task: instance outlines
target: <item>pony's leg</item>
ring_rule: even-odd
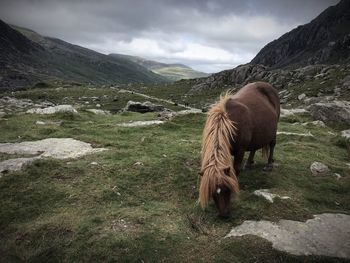
[[[270,145],[269,153],[268,162],[264,168],[262,169],[265,171],[271,171],[273,168],[273,164],[274,160],[273,158],[274,152],[274,148],[276,144],[276,139],[274,139],[274,140],[270,142],[269,147]]]
[[[256,151],[254,150],[252,150],[252,152],[251,150],[248,158],[245,164],[245,167],[243,168],[248,169],[252,168],[253,164],[254,166],[254,156]]]
[[[241,167],[243,159],[244,159],[244,155],[245,151],[243,150],[239,150],[241,151],[238,151],[236,155],[234,157],[234,167],[237,177],[240,173]]]

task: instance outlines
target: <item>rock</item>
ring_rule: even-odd
[[[281,113],[280,116],[281,118],[289,116],[296,114],[302,114],[308,112],[306,109],[301,108],[297,108],[295,109],[281,109]]]
[[[297,96],[299,97],[297,97],[299,101],[300,101],[306,98],[306,94],[304,93],[301,94]]]
[[[266,239],[272,243],[273,248],[282,251],[295,255],[312,255],[345,258],[350,258],[350,216],[343,214],[322,214],[313,216],[315,217],[304,222],[288,220],[281,220],[277,223],[264,220],[260,221],[244,221],[243,224],[233,228],[224,238],[248,235],[255,235]]]
[[[6,115],[6,113],[2,111],[0,111],[0,118],[1,118]]]
[[[21,158],[11,159],[0,162],[0,173],[12,172],[13,171],[18,171],[22,169],[30,164],[34,161],[40,158],[38,157],[33,157],[29,158]]]
[[[96,107],[100,108],[102,106],[100,104],[96,104]]]
[[[86,109],[86,111],[93,113],[97,115],[111,115],[111,113],[109,111],[97,109]]]
[[[343,87],[348,88],[350,87],[350,75],[348,75],[342,80],[343,86]]]
[[[277,135],[292,135],[306,137],[314,137],[312,133],[311,135],[311,132],[305,133],[297,133],[291,132],[277,131]]]
[[[57,106],[49,107],[41,109],[42,108],[36,108],[28,110],[27,113],[38,114],[46,114],[65,113],[71,113],[75,114],[79,113],[74,109],[74,107],[70,105],[59,105]]]
[[[36,121],[36,123],[34,124],[39,125],[56,125],[60,126],[63,122],[64,121],[56,121],[58,122],[54,121],[45,121],[47,122],[41,121]]]
[[[268,189],[261,189],[259,190],[255,190],[253,194],[257,196],[265,198],[268,202],[273,203],[275,198],[286,199],[290,199],[290,197],[286,196],[280,196],[276,194],[270,193],[270,190]]]
[[[139,161],[137,162],[136,162],[132,165],[135,166],[143,166],[145,165],[141,162]]]
[[[125,123],[121,123],[116,125],[123,127],[138,127],[143,126],[156,125],[164,123],[164,121],[160,120],[152,120],[148,121],[136,121]]]
[[[320,162],[313,162],[310,167],[310,169],[313,175],[322,175],[328,172],[329,172],[329,167],[324,164]]]
[[[176,112],[177,115],[181,115],[194,114],[202,113],[204,112],[200,109],[190,108],[192,109],[183,110]]]
[[[36,123],[34,124],[39,125],[45,125],[46,123],[42,121],[36,121]]]
[[[346,139],[349,140],[350,138],[350,129],[346,130],[341,131],[341,136]]]
[[[337,180],[341,179],[342,177],[340,174],[336,173],[332,174],[335,176]]]
[[[154,104],[148,101],[141,103],[140,102],[128,101],[128,102],[125,108],[124,107],[124,111],[128,111],[144,113],[149,112],[161,112],[165,110],[164,106]]]
[[[91,162],[90,165],[94,165],[95,166],[99,164],[96,162]]]
[[[93,148],[90,144],[70,138],[50,138],[37,141],[30,141],[18,143],[0,143],[0,153],[15,154],[22,154],[39,155],[40,158],[49,157],[59,159],[77,158],[88,154],[100,152],[106,150],[105,148]]]
[[[308,109],[310,113],[314,119],[321,120],[326,123],[344,123],[350,125],[350,102],[346,101],[340,101],[334,100],[336,101],[325,103],[316,103],[309,106]]]
[[[306,126],[310,124],[317,126],[324,127],[326,127],[325,123],[322,121],[316,120],[318,121],[306,122],[301,124],[302,126]]]
[[[171,111],[167,110],[161,112],[156,116],[161,120],[169,120],[176,116],[177,115],[176,112]]]

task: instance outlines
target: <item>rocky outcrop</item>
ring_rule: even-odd
[[[154,104],[148,101],[142,103],[140,102],[128,101],[128,102],[125,108],[124,107],[124,111],[129,111],[142,113],[151,112],[161,112],[165,110],[164,106]]]
[[[335,101],[324,103],[316,103],[309,106],[308,109],[313,118],[317,120],[321,120],[326,123],[337,123],[341,122],[350,125],[350,102],[346,101],[339,101],[335,100]]]
[[[241,65],[233,69],[224,71],[214,74],[207,78],[202,79],[198,79],[196,83],[192,87],[191,92],[199,92],[205,90],[223,88],[223,87],[230,88],[238,88],[255,81],[263,81],[269,83],[278,89],[285,92],[282,97],[289,95],[288,88],[295,85],[302,83],[306,80],[310,80],[317,79],[321,81],[329,79],[329,75],[333,70],[346,66],[334,65],[310,65],[292,70],[284,69],[271,69],[265,66],[261,65],[245,64],[247,65]]]
[[[272,243],[273,248],[282,251],[296,255],[314,255],[344,258],[350,259],[350,216],[343,214],[322,214],[315,215],[313,219],[310,219],[305,222],[294,221],[290,220],[281,220],[277,222],[272,222],[264,220],[258,221],[244,221],[243,224],[233,228],[225,238],[247,235],[255,235],[268,240]]]
[[[329,7],[317,17],[309,23],[298,27],[280,37],[280,38],[269,43],[255,56],[251,62],[253,64],[262,64],[269,67],[278,68],[294,65],[303,65],[325,63],[331,63],[348,62],[350,58],[350,1],[346,0],[342,0],[337,5]]]
[[[46,114],[65,113],[71,113],[75,114],[78,113],[74,107],[70,105],[57,105],[59,106],[54,106],[41,109],[41,108],[28,109],[27,113],[38,114]]]

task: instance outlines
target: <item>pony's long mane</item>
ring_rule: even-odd
[[[199,191],[199,201],[201,206],[205,207],[208,203],[214,192],[215,192],[218,185],[224,185],[234,193],[239,193],[239,188],[232,162],[231,151],[231,142],[235,133],[235,128],[234,123],[230,120],[226,111],[226,103],[230,96],[227,92],[217,103],[213,105],[209,111],[203,134],[202,140],[201,163],[201,174],[202,176]],[[229,175],[226,175],[224,171],[228,169],[229,167]]]

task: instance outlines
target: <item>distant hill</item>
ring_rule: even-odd
[[[169,79],[169,80],[176,81],[182,79],[188,79],[205,77],[209,76],[209,74],[197,71],[185,65],[181,64],[168,64],[142,58],[142,57],[133,56],[121,54],[110,54],[110,56],[117,58],[122,58],[127,59],[140,65],[152,71]]]
[[[124,58],[118,58],[101,54],[97,52],[57,39],[43,36],[31,30],[14,26],[11,26],[0,20],[0,90],[9,89],[19,89],[27,87],[37,82],[42,81],[59,79],[80,82],[87,82],[103,84],[149,83],[164,82],[168,79],[154,73],[136,63]]]
[[[260,64],[274,68],[278,68],[290,66],[301,66],[324,63],[328,64],[350,62],[350,0],[342,0],[337,5],[329,7],[313,20],[309,23],[298,27],[266,45],[256,56],[251,62],[253,64]]]

